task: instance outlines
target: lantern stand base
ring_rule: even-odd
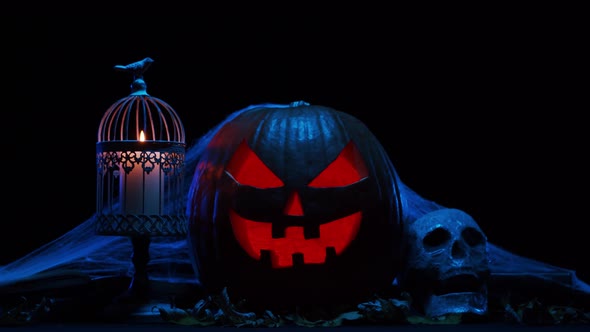
[[[149,300],[151,291],[150,283],[147,271],[147,266],[150,259],[149,252],[149,247],[152,239],[148,236],[139,236],[131,236],[131,240],[133,248],[132,261],[134,265],[134,274],[128,289],[116,299],[116,302],[143,302]]]

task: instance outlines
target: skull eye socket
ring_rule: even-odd
[[[465,240],[468,245],[473,246],[479,245],[485,243],[485,238],[482,233],[478,230],[474,228],[470,227],[469,227],[462,231],[462,236]]]
[[[434,249],[444,244],[449,241],[451,237],[449,232],[442,228],[438,228],[428,233],[423,239],[423,243],[425,248],[429,248]]]

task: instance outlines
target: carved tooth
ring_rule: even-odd
[[[276,222],[273,222],[272,225],[272,238],[284,238],[285,236],[285,230],[286,228],[284,224]]]
[[[304,228],[304,238],[307,239],[319,238],[320,236],[320,231],[319,224],[315,223],[317,224],[305,225]]]
[[[271,250],[262,249],[261,251],[260,249],[260,262],[263,267],[268,268],[272,268],[272,254]]]
[[[292,262],[294,267],[299,267],[304,265],[304,255],[301,253],[296,253],[292,254]]]
[[[334,247],[326,247],[326,256],[325,261],[326,263],[330,263],[334,261],[336,257],[336,252]]]

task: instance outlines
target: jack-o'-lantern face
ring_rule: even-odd
[[[252,258],[269,261],[273,268],[291,267],[295,264],[323,264],[331,257],[340,255],[357,235],[362,218],[359,194],[367,176],[366,167],[355,145],[351,141],[331,162],[309,181],[305,177],[306,172],[299,172],[296,168],[286,181],[278,177],[243,140],[228,164],[226,174],[235,182],[236,196],[235,203],[229,213],[234,235],[241,246]]]
[[[288,105],[256,105],[234,113],[200,142],[195,170],[188,196],[189,241],[191,260],[200,281],[206,289],[218,290],[226,286],[234,293],[259,302],[315,302],[372,295],[376,290],[390,286],[398,269],[401,228],[401,198],[398,193],[396,173],[387,154],[377,139],[362,122],[350,115],[331,108],[298,102]]]

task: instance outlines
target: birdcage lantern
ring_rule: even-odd
[[[96,149],[97,157],[97,233],[104,235],[120,235],[137,236],[141,235],[158,236],[181,235],[186,234],[186,220],[182,196],[183,168],[185,152],[185,135],[183,125],[175,110],[166,102],[147,93],[145,80],[134,76],[130,95],[119,100],[110,106],[102,118],[99,127]]]
[[[110,235],[129,236],[133,244],[133,262],[136,270],[134,280],[139,279],[145,284],[148,278],[146,270],[149,259],[149,246],[153,236],[181,236],[187,234],[187,230],[183,192],[183,170],[185,154],[185,134],[183,125],[175,110],[163,100],[149,95],[142,75],[153,60],[148,58],[126,66],[115,66],[115,69],[131,72],[133,76],[130,95],[118,100],[107,109],[100,122],[96,147],[97,175],[96,218],[96,233],[100,235]]]

